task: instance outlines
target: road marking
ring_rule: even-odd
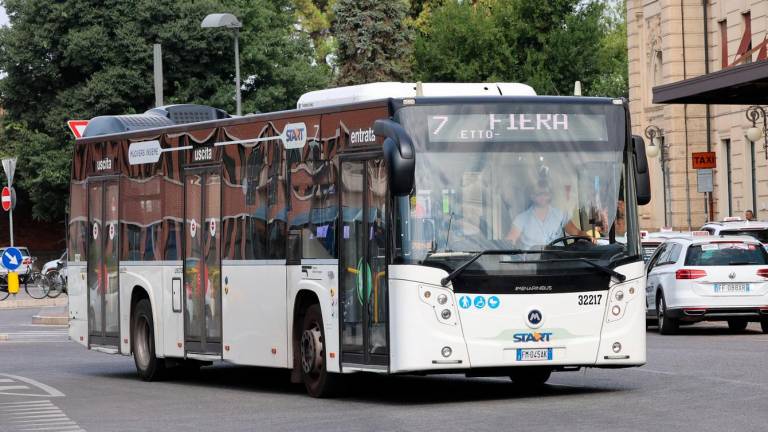
[[[13,380],[4,378],[2,378],[1,380],[0,378],[0,383],[4,383],[13,382]]]
[[[46,392],[46,394],[30,394],[22,393],[4,392],[0,391],[0,395],[26,396],[39,397],[64,397],[65,394],[52,387],[29,378],[8,374],[0,374],[2,376],[18,381],[23,382]]]
[[[12,390],[29,389],[29,387],[28,386],[20,385],[13,385],[9,386],[0,386],[0,392],[3,392],[7,390]]]

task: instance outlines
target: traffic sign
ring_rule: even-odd
[[[13,206],[12,199],[11,189],[7,186],[2,188],[2,194],[0,200],[2,203],[2,207],[4,211],[8,211],[11,210],[12,206]]]
[[[70,120],[66,122],[68,126],[75,137],[76,138],[81,138],[84,136],[85,130],[89,122],[88,120]]]
[[[692,169],[707,169],[716,168],[716,152],[693,152],[691,158],[692,156]]]
[[[11,186],[13,183],[14,176],[17,158],[14,157],[10,158],[6,158],[2,159],[2,165],[8,181],[8,185]]]
[[[702,193],[713,192],[713,169],[698,169],[697,172],[697,192]]]
[[[9,247],[4,251],[1,259],[3,267],[10,271],[14,271],[22,264],[23,258],[21,253],[18,248],[13,247]]]

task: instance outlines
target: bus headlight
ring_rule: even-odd
[[[618,305],[614,305],[611,310],[611,313],[615,316],[616,316],[620,315],[621,311],[621,307]]]
[[[620,343],[618,342],[614,342],[612,346],[612,349],[614,353],[618,353],[621,351],[622,347]]]
[[[443,305],[447,302],[448,298],[446,294],[439,294],[437,298],[437,300],[438,304]]]
[[[615,294],[615,299],[618,301],[622,301],[624,298],[624,292],[621,290],[617,290]]]
[[[452,315],[450,310],[448,309],[443,309],[441,313],[441,317],[445,320],[446,320],[450,319],[451,315]]]

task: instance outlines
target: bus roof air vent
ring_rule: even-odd
[[[82,137],[89,137],[165,127],[181,124],[200,122],[228,118],[229,114],[222,110],[208,106],[191,104],[179,104],[159,107],[151,109],[142,114],[133,114],[96,117],[90,120]]]
[[[144,114],[150,114],[159,115],[170,119],[176,124],[182,124],[200,122],[228,118],[232,117],[228,113],[220,109],[214,108],[209,106],[192,104],[179,104],[175,105],[168,105],[155,108],[149,110]]]
[[[100,116],[90,120],[83,135],[84,138],[102,135],[106,135],[133,131],[171,126],[175,125],[170,119],[154,114],[132,114],[128,115]]]

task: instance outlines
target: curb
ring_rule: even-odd
[[[68,318],[66,315],[62,316],[55,316],[35,315],[32,319],[32,324],[45,325],[58,325],[63,326],[68,324]]]
[[[27,299],[15,300],[7,299],[3,301],[0,301],[0,310],[7,309],[35,308],[48,307],[53,307],[68,306],[68,296],[62,296],[54,299],[47,298],[38,300],[36,299]]]

